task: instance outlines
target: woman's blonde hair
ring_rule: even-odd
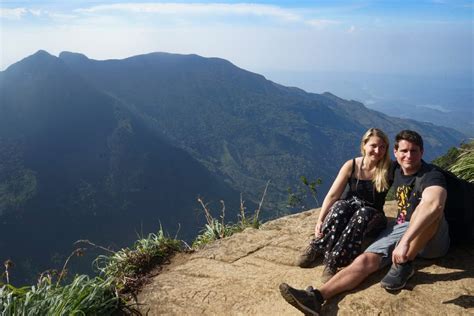
[[[388,173],[390,166],[391,161],[389,155],[389,142],[388,138],[385,133],[381,130],[377,128],[370,128],[363,136],[361,140],[361,153],[364,160],[366,154],[364,149],[364,145],[368,142],[371,137],[378,137],[382,139],[386,146],[386,150],[383,157],[377,164],[373,180],[372,180],[377,191],[380,192],[387,190],[389,188]]]

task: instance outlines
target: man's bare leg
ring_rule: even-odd
[[[309,287],[305,290],[299,290],[292,287],[285,283],[281,283],[279,287],[280,293],[287,302],[302,312],[306,315],[319,315],[323,302],[340,293],[353,289],[372,273],[378,270],[381,260],[381,256],[373,253],[364,253],[356,258],[353,263],[339,272],[331,279],[319,290]]]
[[[356,258],[351,264],[339,272],[319,289],[321,294],[325,300],[329,299],[338,294],[347,291],[352,290],[368,277],[371,274],[378,270],[382,259],[380,255],[373,253],[363,253]]]

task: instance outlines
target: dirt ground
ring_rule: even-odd
[[[304,288],[310,284],[316,288],[322,284],[319,278],[322,272],[321,264],[309,269],[303,269],[295,266],[295,261],[299,254],[305,247],[312,234],[318,213],[309,211],[285,217],[266,223],[259,229],[249,229],[225,239],[214,242],[203,249],[190,254],[178,253],[143,289],[137,297],[143,314],[156,315],[294,315],[300,314],[297,310],[283,300],[278,289],[279,283],[284,282],[298,288]],[[394,293],[389,293],[380,287],[379,282],[388,269],[381,271],[373,275],[354,291],[342,294],[327,302],[322,309],[322,315],[474,315],[474,246],[452,248],[446,257],[435,260],[416,260],[415,265],[417,272],[404,289]],[[389,201],[386,206],[387,213],[393,217],[396,211],[395,203]]]

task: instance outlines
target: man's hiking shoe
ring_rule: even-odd
[[[384,289],[392,291],[399,290],[405,287],[407,282],[414,274],[414,270],[413,266],[412,261],[408,261],[401,264],[392,264],[392,265],[389,271],[386,275],[381,281],[381,285]]]
[[[322,253],[316,250],[313,244],[314,240],[312,240],[298,259],[296,265],[302,268],[307,268],[312,266],[316,259],[322,255]]]
[[[305,290],[301,290],[295,289],[285,283],[281,283],[279,287],[281,294],[286,301],[293,306],[306,315],[319,315],[323,301],[321,294],[316,290],[316,291],[310,286]]]
[[[322,283],[325,283],[331,279],[337,272],[337,268],[332,268],[326,265],[322,273],[321,278]]]

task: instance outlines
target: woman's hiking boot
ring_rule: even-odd
[[[317,240],[313,239],[305,249],[302,254],[301,254],[297,260],[296,265],[302,268],[307,268],[311,267],[318,257],[319,257],[323,254],[319,251],[318,251],[314,244],[314,242]]]

